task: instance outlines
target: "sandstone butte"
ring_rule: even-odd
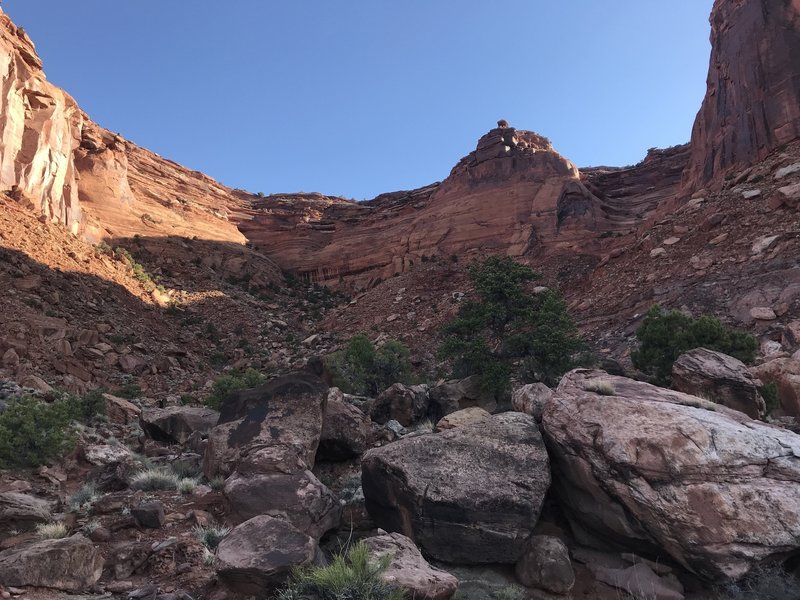
[[[32,41],[4,15],[0,15],[0,47],[3,63],[0,127],[3,143],[0,158],[0,187],[92,242],[107,238],[181,236],[257,245],[282,268],[319,283],[363,288],[411,267],[426,256],[489,251],[520,257],[607,255],[631,232],[685,203],[699,190],[720,188],[726,176],[756,163],[776,148],[800,136],[800,90],[796,57],[800,54],[800,0],[716,0],[711,16],[713,46],[706,93],[689,145],[651,152],[636,167],[579,169],[559,154],[544,136],[508,127],[491,129],[443,181],[417,190],[383,194],[362,204],[320,194],[289,194],[262,198],[224,185],[146,150],[93,123],[68,94],[47,82]]]

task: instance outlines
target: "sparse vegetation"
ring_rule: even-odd
[[[179,478],[173,473],[165,469],[159,468],[149,468],[135,474],[132,478],[130,484],[131,488],[147,491],[166,490],[176,490],[178,486]]]
[[[721,586],[716,591],[716,600],[787,600],[791,598],[800,598],[800,579],[787,571],[779,564],[772,564],[759,567],[742,580]]]
[[[39,539],[61,539],[68,536],[69,532],[65,524],[61,522],[56,522],[54,523],[38,524],[35,531],[36,535]]]
[[[773,381],[765,384],[758,389],[765,402],[766,408],[766,412],[768,415],[780,407],[780,403],[777,383]]]
[[[493,597],[497,600],[524,600],[527,596],[526,592],[521,586],[509,584],[498,591]]]
[[[217,379],[214,383],[210,394],[206,401],[207,406],[218,410],[223,401],[232,393],[237,390],[254,388],[265,382],[266,378],[264,374],[254,369],[246,369],[248,370],[232,372]]]
[[[228,527],[221,526],[201,527],[199,526],[194,528],[193,532],[196,538],[202,542],[209,550],[215,550],[221,541],[230,533],[231,529]]]
[[[615,395],[615,389],[613,385],[610,381],[599,379],[593,380],[586,384],[583,390],[605,396],[611,396]]]
[[[220,476],[216,476],[209,480],[209,487],[215,491],[219,491],[223,489],[225,482],[225,478]]]
[[[77,512],[89,507],[97,498],[97,492],[94,484],[90,482],[82,486],[76,493],[69,497],[68,502],[70,509]]]
[[[195,489],[197,485],[197,480],[193,478],[183,478],[178,481],[177,486],[178,491],[182,494],[187,495],[192,493]]]
[[[499,397],[508,396],[512,374],[516,371],[523,381],[541,381],[551,386],[574,365],[574,355],[584,347],[561,295],[549,289],[542,289],[535,293],[526,286],[541,277],[529,268],[507,257],[490,257],[482,263],[470,267],[468,271],[479,300],[463,299],[457,317],[443,327],[444,341],[440,349],[440,357],[453,360],[453,373],[457,378],[478,374],[483,388]]]
[[[137,383],[130,381],[132,382],[127,382],[120,386],[114,393],[115,396],[131,400],[142,397],[144,393],[141,387]]]
[[[101,392],[91,392],[83,396],[75,396],[64,393],[58,394],[50,403],[31,396],[24,396],[9,400],[4,411],[0,415],[0,468],[19,468],[36,467],[66,455],[74,448],[77,437],[74,423],[89,423],[103,413],[104,405]]]
[[[346,393],[375,396],[394,383],[409,383],[411,379],[411,368],[408,349],[399,341],[389,340],[377,349],[365,334],[360,334],[353,337],[343,349],[326,357],[326,364],[332,375],[334,384]]]
[[[404,594],[401,589],[386,582],[381,578],[381,574],[390,566],[392,559],[391,555],[385,555],[376,560],[371,559],[368,547],[362,541],[350,546],[348,552],[335,555],[331,563],[326,566],[316,566],[298,570],[293,573],[286,587],[277,594],[278,600],[297,600],[308,597],[320,600],[404,600]]]
[[[632,360],[635,367],[650,377],[656,385],[668,386],[671,381],[672,365],[679,356],[692,349],[701,348],[718,351],[734,357],[746,363],[750,363],[754,360],[758,342],[752,335],[729,328],[712,316],[704,315],[696,319],[677,310],[666,312],[658,305],[654,305],[649,311],[636,333],[640,345],[638,349],[632,353]]]

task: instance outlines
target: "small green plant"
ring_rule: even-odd
[[[777,383],[773,381],[765,384],[758,389],[765,402],[766,408],[766,412],[768,415],[780,407],[779,393]]]
[[[94,484],[90,482],[91,483],[84,484],[76,493],[69,497],[68,502],[70,509],[76,512],[80,511],[90,506],[97,498],[97,492]]]
[[[223,489],[225,484],[225,478],[221,476],[216,476],[209,480],[209,487],[215,491],[219,491]]]
[[[211,393],[205,402],[210,408],[218,409],[229,395],[235,391],[243,389],[250,389],[261,385],[266,379],[265,375],[254,369],[246,369],[248,370],[237,372],[232,372],[217,379],[212,386]]]
[[[176,490],[180,479],[173,473],[167,470],[160,468],[150,468],[137,473],[131,478],[130,487],[134,489],[138,489],[146,491],[167,490]]]
[[[278,600],[298,600],[309,597],[324,600],[404,600],[404,594],[401,589],[383,580],[382,575],[392,563],[392,555],[384,555],[376,560],[371,559],[368,548],[364,542],[357,542],[345,553],[336,554],[329,565],[312,567],[297,570],[293,572],[286,586],[277,595]]]
[[[527,596],[524,589],[520,586],[512,584],[509,584],[499,590],[493,597],[497,600],[524,600]]]
[[[363,333],[352,337],[343,350],[334,353],[326,358],[326,364],[333,377],[333,384],[346,393],[375,396],[394,383],[409,383],[411,379],[411,368],[408,349],[400,341],[390,340],[377,349]]]
[[[716,318],[704,315],[696,319],[677,310],[663,311],[659,305],[654,305],[649,311],[636,333],[640,346],[631,356],[634,366],[650,377],[657,385],[668,386],[671,382],[672,365],[679,356],[690,350],[702,347],[732,356],[746,363],[753,363],[758,343],[752,335],[726,327]]]
[[[182,494],[187,495],[192,493],[195,489],[198,483],[196,479],[192,478],[183,478],[178,480],[177,487],[178,491]]]
[[[220,526],[202,527],[198,526],[193,529],[194,536],[199,540],[210,550],[215,550],[221,541],[229,534],[231,530],[229,527]]]
[[[57,522],[55,523],[37,524],[35,531],[37,537],[42,540],[49,539],[61,539],[67,537],[69,532],[65,524],[61,522]]]
[[[117,389],[114,393],[115,396],[131,400],[142,397],[145,394],[139,384],[135,382],[126,382]]]
[[[590,392],[605,396],[612,396],[616,393],[613,385],[610,381],[599,379],[588,382],[584,387],[584,390]]]

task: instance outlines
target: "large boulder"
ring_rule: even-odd
[[[68,538],[52,540],[45,540],[13,547],[0,553],[0,581],[5,586],[27,586],[51,588],[67,591],[84,591],[93,586],[101,576],[104,562],[100,553],[91,541],[78,534]]]
[[[562,541],[555,537],[543,535],[535,535],[529,538],[526,549],[516,565],[516,573],[518,578],[523,585],[546,590],[558,594],[567,594],[575,584],[575,575],[570,559],[568,549]]]
[[[362,459],[362,483],[368,511],[379,527],[409,536],[430,557],[452,563],[516,563],[538,519],[544,498],[550,484],[549,460],[540,434],[533,417],[519,413],[504,413],[486,421],[449,430],[441,433],[407,437],[386,446],[368,451]]]
[[[419,550],[409,538],[397,533],[391,533],[368,538],[363,541],[370,550],[370,556],[376,559],[388,555],[392,559],[389,568],[380,576],[384,581],[405,591],[408,597],[420,600],[447,600],[453,596],[458,586],[458,579],[445,571],[432,567],[423,557]]]
[[[185,444],[189,438],[194,432],[207,433],[216,425],[219,419],[219,412],[203,407],[178,406],[163,408],[152,408],[143,410],[140,415],[140,425],[147,436],[152,439],[167,444]]]
[[[372,404],[370,411],[371,420],[383,425],[389,421],[394,420],[407,427],[412,425],[425,418],[428,412],[429,399],[428,394],[428,386],[424,385],[407,386],[400,383],[396,383],[385,390],[378,396]]]
[[[10,529],[21,530],[31,530],[38,524],[50,521],[52,508],[49,502],[27,494],[16,492],[2,492],[0,496],[0,532],[7,534]]]
[[[219,578],[234,591],[244,594],[256,595],[260,597],[284,584],[293,568],[308,566],[314,561],[318,549],[315,540],[299,531],[286,521],[268,516],[257,516],[235,527],[220,543],[217,549],[215,565]]]
[[[800,436],[750,419],[741,413],[696,397],[596,371],[578,369],[565,376],[545,410],[542,423],[553,466],[555,495],[582,541],[616,545],[630,552],[672,559],[700,575],[713,580],[738,579],[760,562],[800,550]]]
[[[337,388],[332,388],[329,393],[316,460],[331,461],[339,461],[358,457],[365,452],[372,431],[370,419],[358,408],[345,401],[343,393]]]
[[[429,391],[429,412],[434,422],[451,413],[461,409],[477,406],[491,413],[497,411],[497,401],[493,394],[483,389],[478,376],[473,376],[460,380],[451,380],[432,387]]]
[[[682,355],[674,362],[672,370],[672,386],[679,391],[696,396],[703,397],[743,413],[754,419],[762,418],[766,411],[765,403],[758,390],[760,383],[748,370],[747,366],[736,358],[714,351],[699,347]]]
[[[750,369],[752,375],[765,383],[775,383],[778,389],[778,397],[780,405],[780,410],[784,415],[800,418],[800,358],[789,358],[781,357],[766,362]]]
[[[233,472],[240,460],[263,448],[279,446],[290,448],[305,464],[308,469],[313,467],[321,433],[328,388],[319,378],[308,372],[300,371],[273,380],[254,389],[235,392],[223,402],[218,425],[211,430],[204,458],[204,473],[209,478],[219,475],[226,476]]]
[[[513,391],[512,396],[512,406],[513,410],[533,416],[537,423],[541,422],[545,404],[552,398],[553,392],[549,387],[542,383],[533,383],[522,386]]]
[[[229,503],[230,511],[229,519],[234,523],[240,523],[259,515],[268,515],[285,519],[300,531],[316,539],[320,538],[323,534],[339,525],[341,517],[341,508],[338,498],[308,470],[296,470],[290,473],[276,472],[257,474],[243,474],[238,471],[225,482],[224,491]]]

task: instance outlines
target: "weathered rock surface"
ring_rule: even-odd
[[[359,456],[365,451],[372,431],[370,420],[360,409],[345,401],[342,392],[337,388],[332,388],[329,393],[326,406],[321,436],[316,456],[316,460],[335,461],[345,460]]]
[[[519,557],[538,519],[544,497],[550,484],[550,474],[547,453],[533,417],[517,413],[505,413],[485,422],[461,427],[436,434],[406,437],[390,445],[368,451],[362,459],[362,484],[368,511],[379,527],[408,536],[430,556],[443,561],[458,563],[514,563]]]
[[[0,496],[0,531],[7,533],[9,529],[24,530],[29,530],[34,528],[36,524],[50,521],[52,509],[50,503],[42,499],[27,494],[16,492],[2,492]]]
[[[783,414],[794,417],[800,417],[800,358],[790,358],[780,357],[751,368],[753,375],[765,383],[776,383],[778,390],[778,397],[780,404],[780,409]]]
[[[370,410],[370,418],[377,423],[384,424],[392,419],[407,427],[413,425],[427,415],[429,402],[428,385],[421,385],[407,386],[400,383],[395,383],[380,394],[373,403]]]
[[[157,501],[144,502],[136,506],[131,509],[131,514],[136,521],[136,523],[142,527],[156,529],[160,528],[164,525],[166,518],[164,508],[161,502]]]
[[[217,550],[215,566],[220,579],[235,591],[245,594],[261,595],[278,587],[284,583],[293,568],[307,566],[313,562],[317,551],[317,545],[314,539],[298,531],[285,521],[268,516],[257,516],[235,527],[220,543]]]
[[[430,413],[435,421],[453,412],[466,408],[477,406],[491,413],[497,410],[497,402],[493,394],[487,392],[481,388],[478,376],[474,376],[459,380],[447,381],[438,385],[431,387],[429,392],[430,402]]]
[[[554,537],[542,535],[535,535],[528,539],[526,548],[516,566],[516,573],[518,578],[523,585],[546,590],[558,594],[567,594],[575,584],[575,576],[570,559],[568,550],[562,541]]]
[[[100,579],[104,562],[100,553],[90,541],[79,534],[68,538],[53,540],[45,540],[13,547],[0,553],[0,581],[6,586],[31,586],[57,589],[67,591],[86,591]]]
[[[313,467],[323,425],[323,418],[328,389],[321,380],[307,372],[301,371],[286,376],[282,376],[252,390],[239,391],[230,396],[222,405],[219,424],[211,430],[207,449],[204,459],[204,470],[207,477],[230,474],[241,461],[258,462],[258,455],[270,447],[281,448],[281,452],[293,452],[309,468]],[[273,468],[271,462],[266,468]]]
[[[745,364],[735,358],[716,351],[699,348],[681,355],[673,364],[672,375],[672,384],[676,390],[692,395],[708,399],[714,402],[742,412],[754,420],[764,416],[766,409],[764,401],[758,390],[760,382],[752,376]]]
[[[747,418],[744,414],[688,395],[596,371],[576,370],[565,376],[545,410],[542,422],[554,469],[555,492],[577,532],[589,542],[602,538],[603,544],[618,544],[630,552],[659,556],[665,553],[688,569],[712,580],[737,579],[763,560],[800,549],[800,506],[796,492],[800,478],[800,436]],[[597,379],[612,383],[614,395],[603,397],[585,390]]]
[[[451,413],[439,420],[436,424],[436,429],[441,430],[453,429],[459,427],[487,421],[492,418],[491,414],[479,407],[471,407]]]
[[[258,474],[242,474],[237,472],[226,481],[224,491],[229,503],[231,512],[229,518],[234,523],[240,523],[259,515],[267,515],[283,518],[300,531],[316,539],[320,538],[326,532],[338,526],[341,518],[341,508],[338,500],[327,487],[320,482],[309,470],[297,470],[289,473],[277,472]]]
[[[162,443],[184,445],[194,432],[207,433],[217,424],[220,415],[217,411],[204,407],[175,406],[166,408],[153,408],[142,411],[140,418],[141,426],[147,436]]]
[[[533,416],[537,423],[541,422],[545,405],[552,397],[553,391],[543,383],[535,383],[525,385],[513,391],[512,396],[512,406],[513,410]]]
[[[695,189],[720,184],[726,174],[737,168],[742,169],[757,162],[781,145],[800,137],[800,89],[796,84],[800,67],[796,59],[800,49],[800,3],[796,0],[716,0],[710,17],[712,50],[705,98],[695,122],[691,140],[691,158],[684,177],[686,185]]]
[[[370,551],[370,556],[376,558],[388,555],[392,557],[391,566],[380,576],[383,580],[404,590],[409,597],[425,600],[446,600],[452,597],[458,586],[458,581],[453,575],[431,566],[424,558],[419,550],[409,538],[397,533],[391,533],[368,538],[364,541]]]

